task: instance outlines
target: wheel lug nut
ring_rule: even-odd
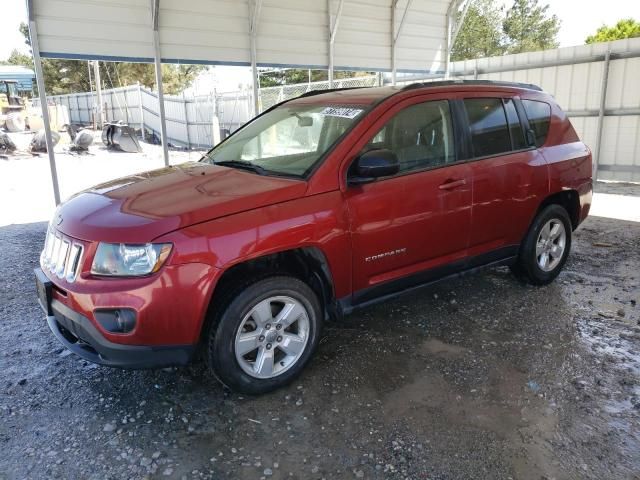
[[[282,326],[281,324],[277,324],[276,327],[277,330],[279,330],[283,327]]]
[[[259,337],[259,341],[261,342],[265,340],[265,336],[264,335],[260,335]]]
[[[265,329],[269,330],[271,328],[271,324],[266,323],[268,324],[265,325]]]
[[[282,336],[278,336],[277,338],[277,342],[281,342],[282,340]]]
[[[272,344],[271,343],[267,343],[266,347],[268,351],[269,350],[272,348]]]

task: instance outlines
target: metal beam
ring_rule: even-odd
[[[397,41],[401,33],[404,23],[413,0],[407,0],[401,20],[397,30],[395,26],[396,22],[396,9],[398,0],[392,0],[391,9],[391,55],[392,85],[396,85],[396,76],[397,72],[396,63],[396,55]]]
[[[336,14],[332,22],[330,36],[330,42],[333,43],[335,42],[335,38],[338,28],[342,13],[344,2],[344,0],[340,0]]]
[[[395,34],[394,39],[394,43],[396,43],[399,37],[404,25],[407,15],[408,11],[410,8],[413,1],[414,0],[408,0],[406,5],[397,31]]]
[[[445,78],[450,78],[451,52],[457,37],[463,24],[469,8],[473,0],[452,0],[447,11],[446,37],[445,60]],[[459,18],[456,18],[459,11],[462,5],[464,6]]]
[[[463,25],[470,6],[473,0],[466,0],[460,18],[456,20],[451,40],[451,48],[455,43],[458,35]]]
[[[165,165],[169,167],[168,139],[166,128],[166,121],[163,89],[162,76],[159,31],[158,27],[159,23],[159,4],[160,0],[151,0],[153,36],[155,75],[158,92],[158,98],[160,122],[160,127],[161,141],[163,149],[163,156]]]
[[[254,108],[254,116],[259,115],[259,79],[257,67],[257,30],[262,3],[262,0],[251,0],[249,3],[249,22],[250,44],[251,67],[252,71],[252,77]]]
[[[95,60],[94,63],[94,76],[96,80],[96,112],[95,114],[97,119],[96,122],[99,129],[103,129],[105,116],[103,99],[102,92],[102,88],[100,72],[99,61]]]
[[[338,9],[334,17],[333,12],[333,7],[332,9],[333,0],[327,0],[328,9],[329,37],[328,74],[329,88],[333,88],[334,78],[334,51],[335,39],[342,13],[344,2],[344,0],[339,1]]]
[[[395,21],[397,0],[392,0],[391,5],[391,17],[390,34],[391,56],[391,81],[392,85],[396,86],[396,57],[395,34]]]
[[[602,141],[603,128],[605,112],[608,80],[611,52],[611,44],[609,44],[607,51],[605,55],[601,85],[600,101],[598,118],[596,140],[596,155],[593,161],[593,179],[597,181],[597,172],[601,157]]]
[[[600,165],[598,169],[602,171],[623,172],[627,172],[636,173],[640,174],[640,165]]]
[[[473,75],[476,70],[480,74],[485,74],[506,72],[510,72],[515,69],[520,70],[526,70],[542,68],[601,62],[605,60],[607,54],[600,54],[596,55],[588,55],[583,57],[571,58],[554,59],[532,62],[526,64],[514,66],[512,63],[504,66],[496,66],[488,68],[479,69],[477,66],[473,69],[462,70],[454,72],[456,76]],[[615,60],[633,58],[640,58],[640,49],[634,51],[630,51],[610,54],[610,60]]]
[[[640,116],[640,108],[635,108],[624,108],[604,109],[604,116]],[[596,110],[566,110],[565,113],[568,117],[600,117],[600,109]]]
[[[39,96],[41,105],[45,136],[54,196],[56,206],[60,204],[60,196],[54,150],[51,134],[51,128],[47,101],[42,67],[41,62],[37,29],[33,7],[33,0],[27,0],[28,17],[30,38]]]

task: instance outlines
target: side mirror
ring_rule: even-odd
[[[534,130],[529,128],[526,132],[526,136],[527,144],[532,147],[537,145],[536,144],[536,135]]]
[[[393,175],[398,173],[400,167],[397,156],[391,151],[387,149],[375,149],[364,153],[355,160],[355,170],[349,180],[350,184],[358,184],[367,183],[373,181],[377,178]]]

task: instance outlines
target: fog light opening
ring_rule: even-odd
[[[122,334],[131,332],[136,327],[136,312],[131,309],[122,308],[120,309],[106,309],[96,310],[94,313],[96,319],[105,330],[111,333],[117,333]]]

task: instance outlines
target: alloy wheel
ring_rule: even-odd
[[[309,338],[310,325],[308,312],[301,302],[289,296],[273,296],[260,301],[252,307],[242,320],[237,332],[234,345],[235,355],[239,365],[245,373],[255,378],[265,379],[275,377],[285,372],[297,362],[305,351]]]
[[[564,224],[560,219],[554,218],[545,223],[539,234],[536,244],[536,260],[540,269],[546,272],[549,272],[555,269],[561,261],[565,250],[567,236]]]

